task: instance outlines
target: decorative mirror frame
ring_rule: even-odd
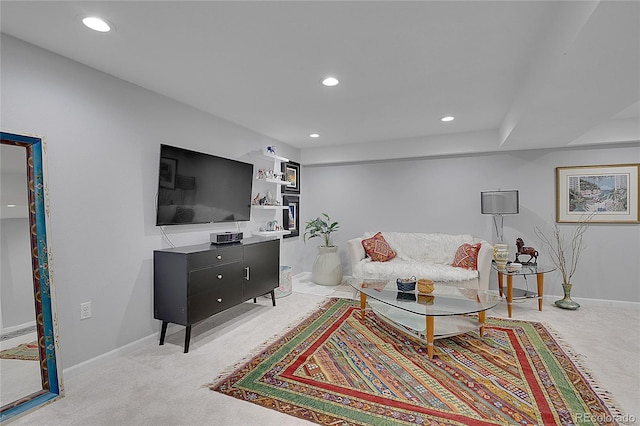
[[[11,133],[0,132],[2,144],[19,146],[26,148],[29,209],[29,215],[32,270],[38,342],[42,383],[43,389],[0,407],[0,423],[57,399],[63,395],[62,377],[58,369],[56,354],[59,353],[57,325],[57,317],[54,310],[52,273],[46,227],[48,201],[47,194],[48,190],[44,181],[43,149],[44,145],[42,138]]]

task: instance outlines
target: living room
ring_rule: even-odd
[[[124,354],[156,344],[161,323],[153,319],[152,250],[170,247],[161,230],[155,224],[159,145],[165,143],[251,163],[252,153],[274,144],[279,154],[301,164],[300,224],[325,212],[341,224],[332,241],[339,246],[345,274],[349,274],[346,241],[369,231],[404,231],[468,233],[495,243],[496,237],[491,216],[480,214],[480,191],[498,189],[520,190],[520,214],[505,217],[505,241],[514,247],[517,236],[539,249],[541,263],[549,259],[533,229],[549,229],[555,224],[556,202],[555,167],[639,163],[638,110],[638,78],[619,81],[590,81],[588,85],[606,92],[596,100],[612,109],[620,93],[606,94],[622,84],[632,100],[607,118],[629,108],[636,115],[622,115],[591,134],[592,127],[580,134],[562,133],[566,139],[552,143],[542,119],[519,144],[500,146],[498,128],[472,128],[420,137],[383,135],[367,144],[298,147],[191,106],[176,95],[174,99],[50,51],[54,46],[38,45],[2,32],[2,130],[41,136],[46,140],[46,175],[50,210],[48,234],[50,241],[60,346],[59,358],[65,379],[100,367]],[[587,313],[591,304],[635,311],[635,320],[621,325],[640,340],[637,310],[640,303],[640,266],[636,259],[640,248],[640,227],[636,224],[592,224],[585,235],[585,250],[574,278],[573,296]],[[176,246],[208,242],[210,232],[240,229],[247,232],[264,225],[260,218],[236,225],[193,225],[163,228],[168,239]],[[281,263],[292,266],[294,275],[310,271],[316,254],[316,242],[296,237],[282,240]],[[556,272],[545,278],[545,311],[554,309],[551,302],[562,295],[561,279]],[[632,64],[629,74],[638,76],[638,49],[613,55],[628,57],[622,69]],[[285,326],[265,328],[263,337],[243,344],[248,352]],[[293,306],[283,297],[282,302],[294,320],[312,301]],[[92,304],[92,318],[80,321],[79,306],[89,300]],[[240,311],[239,318],[255,325],[255,311]],[[228,327],[242,327],[238,320],[225,315],[219,320]],[[539,313],[525,304],[514,315],[523,317]],[[216,340],[210,332],[202,329],[199,342]],[[312,75],[315,90],[321,93],[320,75]],[[559,311],[569,324],[576,312]],[[8,10],[2,2],[3,31]],[[628,131],[615,134],[616,122]],[[346,80],[331,91],[349,87]],[[596,123],[591,108],[585,116]],[[537,136],[549,144],[535,145]],[[596,343],[615,346],[615,340]],[[159,45],[158,55],[167,57]],[[593,138],[602,135],[605,128],[612,134]],[[630,376],[638,377],[637,366]]]

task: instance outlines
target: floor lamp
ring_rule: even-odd
[[[519,214],[519,190],[496,190],[494,191],[485,191],[481,192],[481,214],[492,214],[495,228],[500,243],[503,243],[503,215],[510,214]]]

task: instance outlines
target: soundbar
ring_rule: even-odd
[[[226,232],[222,233],[210,233],[210,240],[212,244],[225,244],[238,242],[243,239],[243,232]]]

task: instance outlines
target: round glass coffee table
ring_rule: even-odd
[[[530,275],[535,275],[537,284],[537,295],[539,311],[542,311],[544,286],[544,274],[554,271],[556,268],[552,266],[542,265],[529,265],[523,264],[521,269],[513,271],[498,268],[497,263],[492,263],[492,268],[497,271],[499,292],[502,297],[503,293],[503,276],[507,276],[507,289],[506,296],[508,313],[508,317],[512,318],[512,303],[514,296],[514,290],[519,290],[513,288],[513,276],[521,276],[526,277]],[[525,297],[529,297],[528,292],[524,291]]]
[[[429,359],[433,359],[434,339],[462,334],[475,329],[479,329],[480,335],[484,333],[485,312],[494,307],[502,300],[497,291],[480,291],[473,289],[453,287],[449,284],[435,283],[434,292],[427,294],[423,294],[416,291],[410,292],[398,292],[395,280],[390,281],[382,280],[364,280],[351,278],[348,283],[360,294],[361,319],[364,320],[367,302],[376,315],[380,316],[392,325],[400,325],[399,330],[407,332],[413,332],[414,336],[422,337],[426,340]],[[478,313],[478,321],[464,315]],[[434,321],[436,317],[449,317],[438,321],[437,327]]]

